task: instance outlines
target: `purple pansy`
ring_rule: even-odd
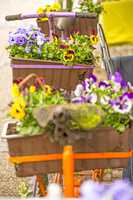
[[[16,34],[15,36],[15,40],[16,44],[21,45],[19,46],[24,46],[22,45],[26,44],[27,40],[26,36],[22,34]]]
[[[8,39],[9,45],[13,45],[16,44],[15,36],[13,34],[9,34],[9,38]]]
[[[31,34],[30,32],[31,36],[32,39],[37,39],[38,36],[43,36],[43,35],[40,31],[36,30],[35,31],[31,31]]]
[[[86,101],[85,97],[81,96],[82,97],[76,97],[72,99],[72,103],[85,103]]]
[[[108,82],[108,81],[103,80],[105,81],[100,81],[98,85],[99,87],[99,88],[103,89],[107,88],[111,86]]]
[[[114,111],[122,114],[126,114],[130,112],[132,108],[133,103],[131,99],[127,94],[125,94],[116,99],[115,100],[111,100],[110,103]]]
[[[115,72],[115,74],[114,75],[110,75],[109,79],[115,82],[120,83],[121,83],[122,79],[123,81],[121,74],[119,72]]]
[[[95,104],[97,101],[97,95],[94,93],[92,93],[88,95],[87,94],[85,98],[87,103]]]
[[[93,74],[88,75],[87,77],[90,81],[91,83],[95,83],[97,80],[96,76]]]

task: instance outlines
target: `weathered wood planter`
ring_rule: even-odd
[[[73,146],[74,152],[78,153],[107,152],[127,152],[129,149],[129,142],[131,138],[131,129],[127,129],[127,131],[120,135],[116,133],[112,128],[97,128],[90,133],[89,139],[81,139],[76,142]],[[20,136],[15,133],[15,124],[6,124],[3,133],[3,137],[7,139],[8,146],[9,150],[9,155],[12,156],[38,155],[56,153],[63,153],[63,146],[61,146],[57,143],[51,143],[48,138],[46,134],[36,136],[24,137]],[[28,176],[40,174],[44,173],[57,172],[61,172],[62,168],[61,161],[54,161],[40,162],[32,163],[20,164],[16,166],[16,172],[17,176]],[[91,169],[96,168],[111,168],[126,167],[127,165],[128,159],[123,158],[115,159],[104,159],[82,160],[75,160],[75,171],[79,171]]]
[[[85,18],[75,18],[75,19],[74,23],[65,30],[64,33],[65,36],[69,36],[69,35],[74,33],[77,32],[84,35],[88,35],[95,34],[97,33],[97,29],[98,17],[96,16],[92,18],[83,17]],[[46,33],[44,34],[49,35],[49,30],[50,30],[48,21],[42,21],[38,19],[37,18],[37,22],[39,29],[40,27],[41,32]],[[53,23],[54,29],[53,33],[59,36],[60,37],[61,35],[61,31],[55,26],[57,25]]]
[[[84,79],[86,75],[92,73],[94,68],[94,66],[90,65],[91,66],[86,65],[82,65],[80,64],[75,66],[69,67],[71,66],[64,66],[63,64],[56,62],[39,60],[11,58],[11,64],[13,76],[13,80],[15,80],[19,77],[25,78],[28,75],[32,73],[34,73],[39,76],[44,77],[46,81],[46,84],[48,84],[57,89],[60,88],[71,90],[75,88],[76,84],[77,84],[81,81],[80,80]]]

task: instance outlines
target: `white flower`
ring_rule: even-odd
[[[126,114],[130,112],[132,108],[132,101],[130,100],[126,100],[122,106],[122,109],[119,104],[117,105],[116,103],[113,107],[114,111],[118,112],[122,114]]]
[[[88,103],[95,104],[97,101],[97,95],[94,93],[90,93],[92,94],[86,95],[86,99]]]
[[[92,0],[93,2],[93,4],[97,4],[97,0]]]
[[[106,96],[101,97],[100,101],[102,105],[107,105],[109,103],[110,97],[105,95]]]
[[[82,84],[78,84],[76,87],[75,91],[74,92],[75,96],[78,97],[82,96],[83,90],[84,90]]]
[[[37,39],[37,44],[38,46],[42,46],[44,43],[44,39],[43,41],[42,37],[38,36]]]

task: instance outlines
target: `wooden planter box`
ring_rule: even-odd
[[[90,136],[87,140],[83,139],[78,140],[73,146],[74,152],[79,153],[110,152],[125,152],[129,150],[129,142],[131,139],[131,129],[127,129],[127,131],[120,135],[111,128],[98,128],[90,132]],[[36,136],[32,136],[24,137],[20,136],[15,133],[12,133],[11,129],[14,127],[15,129],[15,124],[6,124],[2,133],[2,137],[7,139],[8,147],[10,156],[16,156],[37,155],[44,154],[59,153],[63,153],[63,146],[61,146],[57,143],[51,143],[48,138],[46,134]],[[62,166],[61,161],[52,161],[32,163],[21,164],[16,166],[16,172],[17,176],[29,176],[46,173],[57,172],[62,172]],[[75,171],[79,171],[97,168],[113,168],[126,167],[129,159],[122,159],[124,158],[118,159],[105,159],[83,160],[75,160]]]
[[[93,18],[89,18],[85,17],[87,18],[76,18],[74,24],[69,27],[69,29],[67,29],[64,33],[65,36],[70,36],[70,34],[72,34],[76,32],[80,33],[81,34],[86,35],[97,34],[97,29],[98,17]],[[42,21],[38,19],[37,22],[38,27],[40,28],[41,32],[46,33],[44,34],[49,35],[49,26],[48,21]],[[55,24],[54,27],[55,27],[55,31],[54,33],[60,37],[61,37],[61,31],[57,29]]]
[[[38,74],[37,75],[45,78],[46,82],[46,84],[48,84],[54,88],[59,89],[57,88],[61,88],[69,90],[75,89],[75,86],[81,81],[79,80],[83,80],[87,74],[91,74],[93,72],[94,66],[90,65],[91,66],[86,65],[82,65],[80,64],[75,66],[69,67],[70,66],[65,66],[62,64],[61,63],[48,61],[27,59],[21,59],[11,58],[11,64],[13,76],[13,80],[15,80],[19,77],[25,78],[28,75],[32,73]]]

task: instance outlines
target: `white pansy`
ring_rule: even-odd
[[[74,92],[75,96],[78,97],[82,96],[83,90],[84,90],[82,84],[78,84],[76,87],[75,91]]]
[[[105,95],[106,96],[101,97],[100,102],[102,105],[107,105],[109,103],[110,97]]]
[[[38,46],[42,46],[44,43],[44,39],[43,41],[42,37],[38,36],[37,39],[37,44]]]

